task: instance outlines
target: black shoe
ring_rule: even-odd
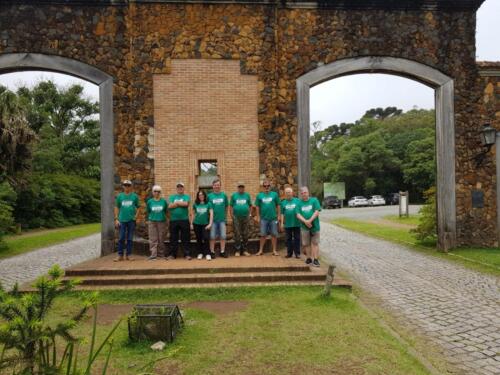
[[[320,264],[318,259],[314,259],[314,261],[312,263],[313,266],[316,267],[320,267]]]
[[[210,252],[211,259],[215,259],[216,257],[216,256],[215,252]]]
[[[312,263],[312,259],[311,258],[307,258],[305,262],[307,264],[311,264]]]
[[[290,258],[293,256],[289,254],[288,254],[284,257],[286,258]]]
[[[220,256],[224,258],[228,258],[227,252],[225,251],[223,252],[222,253],[221,251]]]
[[[296,259],[300,259],[302,257],[299,255],[295,255],[295,256]]]

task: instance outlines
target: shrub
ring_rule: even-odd
[[[35,374],[42,375],[62,374],[71,375],[83,374],[88,375],[92,373],[92,367],[97,357],[102,351],[108,342],[110,345],[102,374],[105,374],[112,348],[111,336],[119,325],[120,321],[115,325],[101,344],[97,347],[95,342],[97,313],[96,306],[96,294],[89,295],[84,301],[81,307],[70,319],[50,324],[47,319],[56,298],[73,289],[77,282],[63,279],[64,272],[59,266],[54,266],[49,271],[49,277],[41,276],[35,283],[36,293],[20,293],[16,286],[13,291],[7,292],[0,286],[0,342],[0,373],[5,374],[8,369],[12,374],[31,375]],[[77,345],[82,341],[72,335],[71,330],[86,317],[86,313],[90,307],[94,308],[94,321],[89,354],[84,369],[80,369],[77,356],[78,350]],[[61,340],[65,343],[62,347],[58,344]]]
[[[7,181],[3,181],[5,182],[0,183],[0,250],[6,246],[2,241],[3,235],[11,231],[11,229],[14,223],[13,212],[14,210],[13,205],[15,204],[16,196],[15,192]]]
[[[425,205],[421,208],[420,212],[419,225],[415,228],[410,231],[415,234],[416,239],[420,241],[435,240],[437,237],[437,229],[436,206],[436,187],[432,187],[423,193],[424,194],[426,201]]]
[[[100,222],[100,185],[98,181],[74,175],[54,174],[34,174],[26,188],[19,192],[15,212],[16,221],[22,223],[23,227],[32,228],[45,227],[49,228],[95,222]]]

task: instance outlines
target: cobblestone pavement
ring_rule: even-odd
[[[20,284],[30,281],[41,275],[46,273],[54,264],[59,264],[63,269],[81,262],[98,257],[100,254],[100,234],[95,234],[56,245],[44,248],[2,260],[0,260],[0,281],[5,288],[9,289],[17,282]]]
[[[322,256],[332,261],[341,270],[348,273],[353,280],[364,290],[369,292],[380,299],[382,304],[397,317],[401,319],[429,337],[442,348],[448,360],[465,374],[500,374],[500,279],[463,268],[462,266],[410,250],[402,246],[360,235],[326,223],[322,223]]]

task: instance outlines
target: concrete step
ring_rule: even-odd
[[[310,271],[309,266],[302,264],[298,265],[277,266],[263,266],[241,267],[236,268],[232,267],[219,266],[211,267],[181,268],[122,268],[75,269],[66,269],[65,275],[71,277],[107,276],[130,275],[160,275],[183,274],[207,274],[236,273],[254,273],[277,272],[306,272]],[[157,260],[158,263],[166,261],[161,260]],[[193,260],[193,263],[197,261]]]
[[[238,272],[228,273],[192,274],[177,274],[143,275],[134,275],[88,276],[81,279],[81,285],[120,285],[151,284],[196,284],[219,283],[260,282],[265,282],[286,281],[290,282],[299,281],[320,281],[325,280],[325,273],[322,269],[317,271],[293,272],[252,272],[242,273]]]

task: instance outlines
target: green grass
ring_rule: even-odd
[[[265,287],[214,289],[168,289],[103,291],[100,295],[100,302],[118,304],[165,302],[184,303],[190,301],[244,301],[248,304],[243,310],[222,314],[191,308],[182,308],[186,325],[179,337],[160,354],[149,349],[150,343],[132,343],[128,341],[126,321],[121,324],[114,336],[114,345],[109,374],[137,374],[146,371],[152,374],[216,374],[235,375],[258,374],[267,375],[290,374],[389,374],[394,375],[429,374],[422,364],[408,353],[407,349],[384,329],[369,313],[360,306],[349,291],[333,288],[333,298],[319,298],[321,287],[280,287]],[[67,316],[77,308],[77,293],[65,297],[56,304],[54,316]],[[91,330],[91,319],[76,329],[76,334],[88,338]],[[102,340],[113,324],[98,323],[98,341]],[[158,360],[153,366],[145,366]]]
[[[447,253],[438,252],[434,241],[423,242],[416,240],[414,236],[405,228],[389,226],[384,223],[372,223],[344,218],[340,218],[332,221],[332,223],[350,230],[389,241],[405,245],[415,250],[437,257],[459,263],[469,268],[482,272],[495,275],[500,276],[500,248],[477,248],[467,247],[454,249]]]
[[[410,215],[409,217],[403,216],[404,217],[399,217],[399,215],[388,215],[383,217],[383,219],[391,221],[396,223],[405,224],[413,226],[417,226],[419,223],[419,219],[420,215],[416,214],[417,215]]]
[[[40,248],[60,243],[77,238],[93,234],[99,232],[101,227],[100,223],[94,223],[90,224],[86,224],[54,229],[39,230],[23,233],[25,234],[8,236],[4,237],[6,248],[0,251],[0,259],[5,258],[24,253]]]

